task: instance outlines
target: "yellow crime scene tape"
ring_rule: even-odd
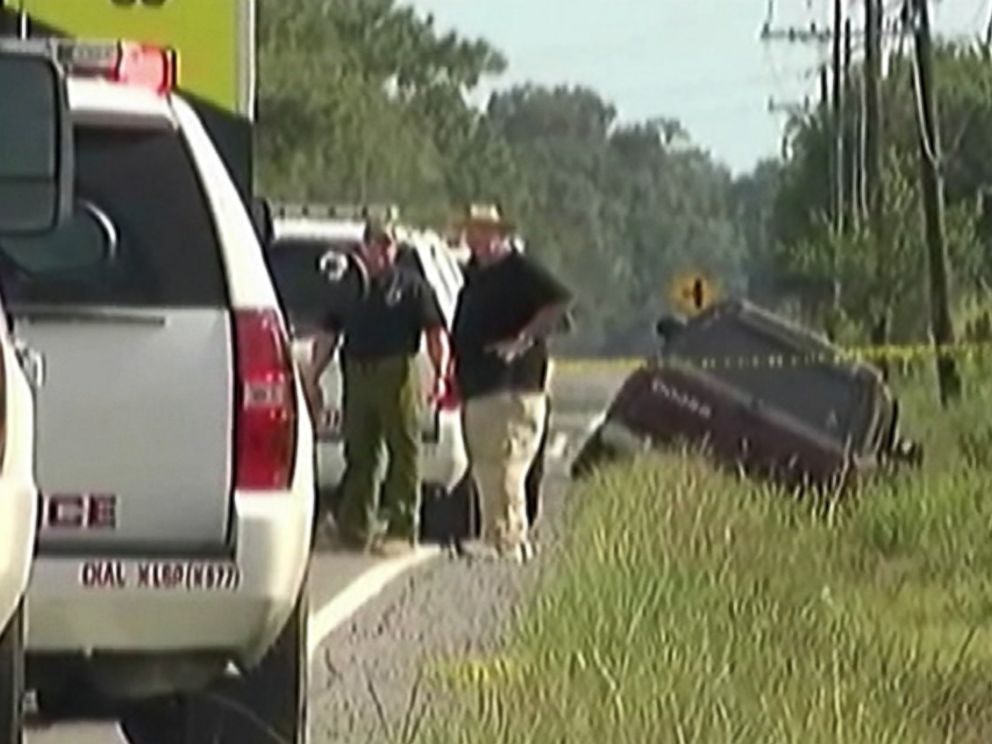
[[[782,369],[843,362],[882,363],[892,362],[904,365],[934,359],[939,355],[968,360],[977,358],[992,349],[992,341],[966,341],[942,346],[939,351],[933,344],[929,343],[835,347],[827,351],[795,354],[739,355],[721,355],[706,357],[670,355],[666,358],[703,369]],[[698,316],[722,299],[723,292],[718,284],[701,271],[691,270],[677,275],[667,288],[667,302],[688,317]],[[587,372],[632,370],[648,361],[648,357],[576,358],[559,357],[555,359],[555,369],[566,374]]]
[[[695,357],[684,360],[703,369],[752,368],[782,368],[810,366],[840,362],[893,362],[906,364],[934,360],[938,355],[968,360],[975,359],[992,349],[992,342],[961,342],[943,346],[938,350],[934,345],[922,343],[898,345],[841,347],[825,352],[802,354],[789,354]]]
[[[780,369],[843,362],[893,362],[907,364],[933,360],[939,355],[967,361],[976,360],[992,351],[992,342],[959,342],[941,347],[939,351],[934,345],[924,343],[876,346],[862,346],[840,347],[829,351],[805,354],[725,355],[702,357],[680,357],[673,355],[669,358],[703,369]],[[584,372],[632,369],[646,362],[648,358],[560,358],[555,358],[555,367],[562,372]]]

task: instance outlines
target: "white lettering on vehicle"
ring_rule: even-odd
[[[126,589],[133,588],[157,591],[211,592],[234,591],[240,587],[242,578],[240,569],[236,564],[228,562],[182,561],[136,561],[95,560],[83,562],[80,571],[79,582],[86,589]]]
[[[653,392],[662,396],[679,406],[686,409],[703,418],[708,419],[712,417],[712,408],[698,399],[686,393],[677,390],[671,387],[658,377],[652,380],[651,388]]]

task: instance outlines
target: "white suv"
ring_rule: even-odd
[[[133,744],[187,742],[194,726],[204,742],[260,741],[260,724],[288,742],[305,742],[307,575],[314,504],[312,431],[283,319],[250,216],[204,127],[186,101],[155,84],[153,72],[168,65],[168,56],[116,46],[85,59],[110,66],[69,80],[69,99],[74,123],[77,211],[68,226],[32,245],[0,240],[0,282],[17,335],[44,361],[44,379],[37,390],[38,478],[43,497],[37,557],[28,597],[28,678],[43,716],[52,718],[111,710]],[[102,256],[87,269],[72,269],[73,252]],[[131,66],[143,85],[129,84]]]
[[[301,363],[310,361],[314,333],[319,330],[319,313],[335,300],[333,268],[359,248],[365,224],[361,219],[340,215],[354,210],[276,205],[272,207],[273,233],[267,252],[268,263],[294,334],[294,352]],[[435,407],[425,406],[422,430],[421,471],[425,487],[422,533],[425,539],[448,540],[464,536],[466,512],[473,492],[461,426],[461,404],[451,384],[451,393]],[[421,275],[433,289],[447,327],[451,328],[463,279],[461,268],[442,237],[431,232],[402,228],[397,231],[401,249],[400,258]],[[337,352],[320,379],[325,409],[316,414],[317,487],[325,503],[334,503],[345,467],[341,427],[342,407],[342,376]],[[434,375],[425,348],[419,354],[425,398]],[[384,473],[384,457],[379,461]]]
[[[0,313],[0,468],[0,743],[19,742],[22,718],[25,616],[22,600],[28,585],[29,573],[34,552],[37,518],[37,490],[34,479],[34,414],[31,390],[20,363],[6,318]]]
[[[0,743],[17,742],[21,725],[24,677],[23,666],[24,617],[22,599],[28,584],[29,572],[35,546],[37,491],[34,480],[34,416],[31,390],[20,366],[6,321],[2,318],[0,332],[0,418],[3,422],[0,438],[0,596]]]
[[[30,240],[60,227],[71,203],[71,149],[64,77],[53,61],[50,49],[0,38],[0,167],[0,240]],[[23,349],[12,332],[8,317],[0,308],[0,744],[19,744],[23,733],[25,611],[23,602],[36,542],[38,492],[34,478],[35,457],[34,406],[29,382],[35,382],[40,372],[32,355]]]

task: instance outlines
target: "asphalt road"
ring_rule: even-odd
[[[474,563],[470,560],[443,555],[426,555],[415,565],[387,565],[374,559],[330,554],[315,554],[311,576],[311,652],[312,676],[310,708],[313,744],[384,740],[418,709],[433,704],[419,682],[424,669],[453,656],[481,652],[499,642],[502,630],[553,555],[569,503],[566,468],[589,424],[610,398],[623,376],[622,371],[580,368],[558,371],[553,386],[554,403],[545,507],[537,533],[538,559],[525,566]],[[125,744],[114,722],[30,728],[26,744]]]

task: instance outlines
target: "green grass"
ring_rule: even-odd
[[[580,501],[563,554],[511,633],[511,641],[498,657],[443,660],[438,679],[454,697],[427,724],[420,741],[609,744],[624,742],[842,742],[847,743],[992,742],[992,395],[970,390],[967,406],[942,415],[917,386],[906,391],[910,432],[926,439],[928,461],[925,470],[868,486],[857,498],[825,513],[772,490],[716,473],[697,457],[659,456],[603,472],[572,495]]]

